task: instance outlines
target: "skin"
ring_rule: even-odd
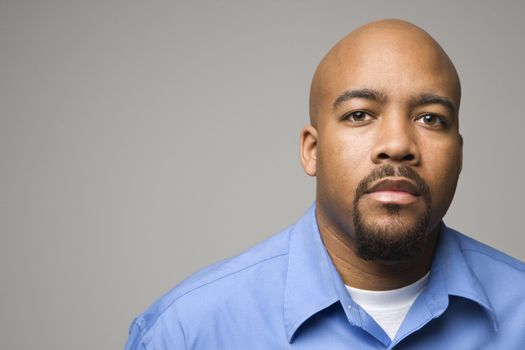
[[[331,258],[346,285],[371,290],[388,290],[403,287],[417,280],[429,271],[439,233],[439,225],[453,198],[462,164],[462,138],[459,132],[458,115],[461,92],[458,75],[452,63],[444,51],[426,32],[410,23],[398,20],[383,20],[365,25],[350,33],[332,48],[318,66],[313,78],[310,99],[310,123],[301,130],[301,161],[306,174],[317,177],[316,202],[316,216],[322,239]],[[428,185],[431,197],[430,223],[425,233],[426,240],[422,251],[413,257],[398,261],[364,260],[357,252],[352,218],[354,197],[359,182],[373,170],[386,164],[396,167],[404,165],[413,169]],[[407,205],[403,205],[396,215],[389,214],[384,203],[366,195],[357,202],[365,222],[385,229],[385,235],[403,233],[387,231],[390,226],[410,226],[425,212],[425,203],[419,198]],[[381,98],[365,97],[339,98],[340,102],[334,109],[334,102],[347,91],[363,90],[379,92]],[[421,99],[422,94],[440,97]],[[388,178],[398,180],[403,178],[397,175]]]

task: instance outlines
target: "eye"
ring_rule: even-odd
[[[353,111],[344,115],[342,119],[344,120],[348,120],[351,122],[357,123],[366,121],[370,119],[371,117],[367,112],[361,111]]]
[[[430,127],[442,127],[446,126],[446,123],[444,118],[440,116],[435,114],[434,114],[429,113],[418,116],[416,119],[416,121]]]

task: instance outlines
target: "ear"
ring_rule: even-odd
[[[300,141],[300,156],[302,165],[305,172],[310,176],[316,176],[317,160],[317,140],[318,136],[317,131],[312,125],[307,125],[301,130]]]
[[[459,134],[460,152],[460,161],[459,168],[459,172],[460,174],[462,170],[463,160],[463,150],[464,140],[462,135],[460,134]]]

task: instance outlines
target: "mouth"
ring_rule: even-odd
[[[421,195],[421,192],[415,183],[405,178],[386,178],[375,183],[367,190],[366,195],[371,199],[384,204],[408,205],[418,200]]]

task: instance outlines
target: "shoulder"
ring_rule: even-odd
[[[469,268],[481,285],[487,298],[490,302],[492,307],[501,320],[516,320],[522,317],[525,312],[525,300],[522,295],[525,295],[525,264],[521,261],[510,256],[496,249],[451,229],[457,241],[462,254]]]
[[[496,249],[458,232],[451,230],[457,241],[462,254],[469,268],[479,283],[488,302],[488,306],[494,317],[495,322],[498,326],[500,331],[507,337],[516,337],[516,325],[523,324],[525,311],[525,300],[522,295],[525,295],[525,264],[521,261],[510,256]]]
[[[135,337],[145,343],[157,332],[168,327],[173,335],[173,329],[179,329],[182,334],[184,327],[181,320],[188,324],[195,322],[201,322],[204,314],[208,320],[215,309],[219,309],[222,305],[237,305],[239,300],[252,298],[257,295],[259,289],[266,284],[278,289],[284,282],[288,256],[289,237],[291,226],[241,254],[209,266],[191,275],[159,299],[144,312],[135,319],[130,329],[129,345]],[[139,347],[128,347],[134,349]]]
[[[461,233],[452,229],[449,229],[455,237],[466,259],[468,260],[472,267],[483,268],[488,268],[493,271],[500,270],[507,271],[516,275],[525,277],[525,263],[501,251]]]

